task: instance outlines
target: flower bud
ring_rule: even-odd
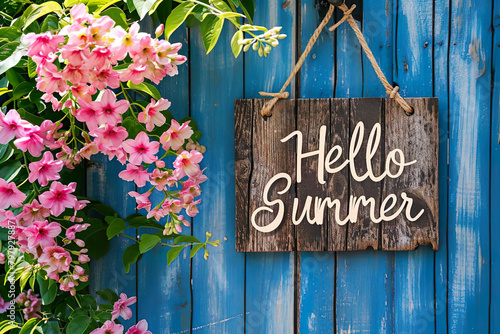
[[[259,46],[259,44],[258,43],[254,43],[252,46],[253,50],[256,51],[258,50]]]
[[[283,39],[287,37],[287,35],[285,34],[280,34],[276,37],[279,39]]]
[[[272,39],[271,42],[272,47],[276,47],[280,44],[279,43],[276,39]]]
[[[246,52],[249,50],[252,45],[250,44],[248,44],[244,46],[243,51]]]
[[[265,49],[264,47],[264,52],[267,54],[269,54],[272,49],[271,45],[266,45]]]
[[[164,26],[165,25],[161,24],[156,28],[155,32],[156,38],[158,38],[163,34],[164,28]]]
[[[258,49],[258,53],[260,57],[262,57],[264,53],[264,50],[262,46]]]

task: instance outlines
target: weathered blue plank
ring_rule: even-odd
[[[336,315],[337,313],[337,333],[392,333],[391,318],[392,301],[391,284],[391,253],[376,251],[360,251],[358,252],[338,253]],[[337,97],[372,97],[385,96],[385,92],[369,63],[366,60],[356,37],[350,26],[346,23],[341,26],[337,34]],[[385,6],[381,6],[379,1],[364,1],[363,6],[363,31],[367,41],[382,69],[390,80],[392,68],[392,8],[389,1]]]
[[[500,247],[498,247],[500,240],[500,176],[496,171],[500,170],[500,146],[499,142],[500,134],[500,31],[494,31],[493,47],[492,72],[493,76],[492,81],[494,85],[492,93],[492,122],[491,143],[492,147],[491,156],[491,222],[490,234],[491,238],[491,285],[490,298],[491,302],[490,315],[490,333],[496,333],[500,332],[500,295]],[[493,26],[497,29],[500,25],[500,4],[497,0],[494,6]]]
[[[145,254],[137,264],[138,296],[139,296],[138,315],[139,319],[147,318],[149,325],[149,330],[155,333],[176,333],[189,332],[191,324],[191,303],[190,262],[189,255],[186,251],[167,268],[167,253],[170,248],[158,246]],[[179,74],[174,77],[166,77],[160,84],[158,88],[163,98],[168,99],[172,104],[169,109],[175,119],[178,120],[189,115],[189,69],[187,64],[183,64],[179,69]],[[187,29],[180,27],[170,38],[170,42],[180,42],[184,45],[180,52],[187,56],[188,51],[187,42]],[[155,192],[149,197],[154,204],[159,203],[164,197],[163,193]],[[191,235],[191,228],[183,227],[183,234]],[[154,33],[155,28],[150,24],[147,31]],[[173,159],[169,159],[166,164],[171,164]]]
[[[449,273],[448,323],[450,333],[487,333],[489,325],[487,317],[489,313],[489,259],[489,216],[490,132],[491,82],[490,78],[492,37],[491,23],[492,19],[492,1],[471,0],[466,2],[460,1],[452,1],[451,16],[451,30],[449,112],[449,133],[450,139],[448,235]]]
[[[87,195],[113,207],[120,216],[124,217],[135,212],[135,200],[126,195],[130,191],[135,190],[134,183],[123,181],[118,177],[118,173],[125,168],[116,160],[109,162],[107,157],[101,154],[93,157],[91,164],[87,168]],[[91,266],[92,278],[90,279],[92,292],[104,289],[111,289],[119,294],[124,292],[128,297],[137,296],[136,283],[136,265],[131,265],[129,274],[125,274],[122,259],[123,251],[133,242],[125,237],[120,237],[111,240],[111,247],[107,255],[98,261],[92,261]],[[124,326],[129,326],[134,324],[137,316],[137,303],[132,307],[134,314],[131,320],[123,321]],[[133,236],[133,232],[129,234]]]
[[[292,333],[294,329],[294,286],[295,252],[288,253],[247,253],[246,261],[246,333],[252,334],[265,333]],[[254,98],[259,97],[258,91],[277,92],[286,80],[295,62],[295,4],[287,2],[287,8],[282,8],[280,1],[274,1],[256,0],[257,12],[253,22],[269,26],[283,26],[282,33],[287,34],[287,38],[280,41],[280,45],[272,51],[267,58],[259,58],[256,52],[250,51],[245,54],[245,98]],[[294,87],[293,83],[288,89],[292,98],[294,95]]]
[[[450,5],[448,0],[441,0],[438,6],[435,6],[434,19],[434,96],[439,98],[439,127],[440,131],[439,162],[439,199],[440,203],[439,220],[439,245],[440,249],[435,254],[435,312],[436,324],[435,322],[436,333],[446,333],[447,329],[447,301],[448,269],[447,265],[448,261],[447,225],[448,209],[448,110],[449,103],[448,100],[448,74],[449,26],[449,13]]]
[[[191,114],[204,134],[201,143],[208,148],[202,165],[208,167],[206,174],[209,179],[203,186],[202,203],[199,214],[193,219],[193,234],[200,239],[204,239],[207,231],[213,234],[213,239],[218,239],[222,242],[218,248],[210,247],[210,257],[207,262],[200,256],[195,256],[192,261],[193,307],[192,333],[228,333],[236,331],[244,326],[245,256],[241,253],[235,253],[235,205],[234,160],[234,99],[243,97],[243,58],[235,59],[231,52],[230,41],[234,31],[227,23],[220,36],[219,42],[209,55],[205,54],[199,30],[191,31],[190,41],[191,51]]]
[[[334,305],[335,256],[335,252],[301,252],[298,258],[297,270],[300,271],[299,279],[300,293],[297,297],[299,304],[299,328],[301,333],[329,333],[334,332]],[[300,76],[300,98],[328,98],[333,97],[335,74],[334,43],[334,33],[328,30],[329,26],[334,24],[332,19],[319,37],[301,69]],[[319,7],[316,0],[306,0],[301,2],[301,53],[305,49],[310,37],[323,19],[319,11],[324,15],[329,7],[325,6]]]
[[[399,84],[403,97],[428,97],[433,95],[433,56],[432,52],[433,32],[433,0],[415,0],[413,1],[398,1],[395,14],[397,21],[395,58],[394,63],[394,80]],[[412,252],[396,252],[394,267],[394,306],[396,311],[394,315],[395,333],[418,333],[435,333],[434,294],[434,253],[430,246],[421,246]],[[406,115],[402,112],[400,117],[411,117]]]

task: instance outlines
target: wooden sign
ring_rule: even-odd
[[[265,100],[235,100],[236,208],[236,250],[246,252],[299,251],[346,251],[372,248],[378,250],[412,250],[421,245],[431,243],[434,250],[438,250],[438,154],[439,140],[437,98],[406,99],[416,112],[409,117],[392,99],[370,98],[351,99],[324,99],[282,100],[275,105],[272,117],[261,117],[260,112]]]

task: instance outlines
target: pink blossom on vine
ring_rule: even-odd
[[[9,308],[11,305],[11,303],[9,302],[4,301],[4,300],[0,295],[0,314],[2,314],[6,312]],[[3,256],[4,258],[6,257],[4,256]]]
[[[68,185],[65,185],[59,182],[55,181],[51,183],[50,190],[43,193],[39,196],[40,203],[45,207],[49,209],[54,216],[58,216],[67,208],[72,208],[76,205],[77,199],[72,193],[76,190],[76,183],[73,182]]]
[[[65,42],[64,36],[54,35],[53,36],[50,31],[41,34],[29,33],[23,36],[22,43],[28,45],[28,50],[27,55],[31,57],[41,55],[46,56],[57,51],[60,44]]]
[[[159,221],[161,219],[166,215],[163,209],[155,209],[157,208],[150,210],[146,216],[148,219],[153,217],[157,220]]]
[[[129,102],[125,100],[121,100],[117,101],[114,92],[108,89],[102,95],[101,101],[97,101],[93,102],[91,106],[96,112],[97,117],[97,121],[99,125],[103,124],[116,125],[121,122],[121,116],[129,107]]]
[[[147,163],[152,163],[158,159],[155,155],[159,150],[159,143],[155,141],[150,142],[148,135],[144,132],[140,132],[133,141],[131,138],[123,142],[123,148],[129,155],[129,161],[133,164],[140,165],[142,162]]]
[[[132,316],[132,312],[130,308],[128,306],[135,304],[138,298],[134,297],[127,298],[127,296],[124,292],[120,294],[120,299],[114,303],[113,307],[113,311],[111,313],[112,317],[112,321],[118,319],[118,317],[122,317],[125,320],[129,320]]]
[[[39,67],[38,74],[40,75],[35,79],[37,83],[36,87],[39,90],[48,93],[60,92],[64,92],[68,89],[68,85],[62,74],[58,70],[57,66],[52,63],[47,63],[43,66]]]
[[[32,156],[37,157],[41,155],[41,153],[45,148],[43,137],[43,134],[38,126],[34,126],[25,132],[24,136],[19,138],[14,141],[14,145],[19,149],[24,152],[28,151]]]
[[[29,289],[27,293],[24,292],[20,293],[16,299],[16,301],[23,309],[24,319],[27,320],[34,318],[41,318],[40,314],[41,312],[41,300],[34,294],[33,290]]]
[[[103,326],[92,331],[90,334],[123,334],[124,327],[122,325],[118,324],[113,321],[107,320],[103,325]]]
[[[44,221],[50,214],[50,210],[40,205],[38,201],[35,198],[31,203],[25,204],[23,208],[23,212],[19,215],[19,219],[23,224],[25,226],[31,225],[35,221]]]
[[[61,232],[61,227],[59,223],[44,221],[36,221],[31,225],[24,229],[24,233],[27,237],[28,245],[29,248],[36,248],[39,246],[43,249],[47,247],[56,245],[54,238],[58,236]]]
[[[0,111],[0,144],[5,144],[9,143],[12,139],[21,137],[25,135],[25,130],[30,128],[32,126],[29,122],[22,120],[20,114],[15,110],[10,110],[5,115]]]
[[[198,163],[202,161],[203,156],[200,152],[193,150],[189,151],[184,151],[180,154],[179,154],[174,162],[174,166],[176,169],[174,175],[179,179],[186,175],[191,176],[195,176],[199,174],[200,170]]]
[[[135,325],[131,327],[127,330],[126,334],[152,334],[152,332],[148,331],[148,325],[147,321],[143,319],[143,320],[140,321]]]
[[[59,173],[63,167],[63,162],[59,160],[54,160],[52,153],[50,151],[46,151],[43,155],[42,159],[38,161],[30,163],[29,166],[30,173],[29,174],[29,182],[33,183],[33,182],[37,181],[42,186],[48,185],[48,182],[51,181],[60,179]]]
[[[152,205],[149,199],[150,194],[151,196],[151,191],[149,191],[143,194],[140,194],[134,191],[129,191],[128,195],[135,198],[137,205],[137,209],[139,210],[144,208],[145,209],[149,211]]]
[[[153,99],[151,99],[151,103],[147,105],[143,112],[139,112],[138,117],[139,121],[145,124],[147,131],[152,131],[155,126],[159,127],[166,123],[166,117],[160,112],[166,110],[170,107],[171,103],[166,99],[160,98],[157,102]]]
[[[70,9],[70,14],[72,22],[79,24],[86,23],[92,24],[94,20],[94,17],[90,14],[88,14],[88,12],[87,7],[83,4],[79,4],[74,6]]]
[[[128,164],[127,163],[126,170],[120,172],[118,175],[121,179],[128,181],[134,181],[135,183],[138,187],[142,187],[146,185],[146,181],[149,181],[149,173],[141,166],[137,166],[132,164]]]
[[[81,106],[80,107],[77,111],[75,116],[77,120],[81,122],[85,122],[89,130],[91,131],[95,130],[98,126],[97,117],[97,111],[93,106],[91,102],[87,102],[87,101],[81,98],[79,98],[77,103]]]
[[[135,84],[138,85],[143,82],[145,77],[149,75],[150,73],[149,69],[147,65],[137,64],[133,63],[126,69],[120,73],[120,80],[123,81],[130,81]]]
[[[128,134],[125,128],[121,126],[114,126],[110,124],[107,124],[100,127],[93,131],[93,135],[97,138],[96,142],[98,145],[102,145],[115,147],[119,147],[122,143],[128,136]]]
[[[18,225],[17,224],[17,219],[13,212],[2,209],[0,209],[0,227],[7,228]]]
[[[165,211],[165,214],[172,213],[176,213],[174,214],[180,213],[180,212],[182,208],[182,202],[178,199],[168,199],[170,200],[166,200],[162,205],[162,207]]]
[[[5,264],[6,260],[6,258],[4,254],[2,253],[0,253],[0,264],[3,264],[1,265]],[[1,307],[1,302],[0,304],[0,309]],[[0,313],[2,313],[1,311]]]
[[[66,238],[70,240],[75,240],[76,238],[76,233],[81,232],[87,229],[90,225],[91,224],[77,224],[73,225],[66,230]]]
[[[5,209],[11,207],[17,208],[22,206],[22,202],[26,199],[26,195],[17,189],[17,185],[13,182],[8,183],[3,179],[0,178],[0,209]]]
[[[38,258],[38,262],[44,266],[47,266],[44,268],[48,274],[53,274],[57,275],[57,273],[67,272],[69,269],[71,261],[71,257],[70,253],[66,251],[63,247],[57,246],[51,246],[43,249],[42,255]]]
[[[164,149],[167,150],[170,148],[177,150],[182,147],[186,139],[189,139],[194,133],[192,129],[189,125],[190,121],[185,122],[181,125],[176,121],[172,119],[170,128],[166,132],[161,135],[160,140]]]

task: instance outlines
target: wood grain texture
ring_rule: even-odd
[[[382,246],[384,250],[413,250],[420,245],[431,244],[434,251],[439,249],[439,214],[438,167],[439,143],[438,112],[438,99],[413,99],[406,100],[414,108],[414,114],[407,117],[394,100],[389,99],[385,101],[385,154],[395,148],[402,149],[406,162],[417,161],[405,169],[399,178],[386,178],[384,182],[382,198],[386,198],[391,194],[395,194],[398,198],[396,208],[402,204],[401,194],[405,193],[413,200],[410,215],[415,218],[420,211],[424,210],[423,215],[414,222],[409,221],[404,214],[389,222],[382,222]],[[397,166],[392,164],[391,169],[392,173],[397,173]]]
[[[394,257],[391,253],[368,250],[356,252],[337,252],[336,303],[336,327],[337,333],[393,333],[392,325],[394,317],[392,281],[393,273],[392,266]],[[394,47],[393,0],[387,0],[382,3],[378,0],[364,0],[362,9],[363,19],[362,26],[365,38],[380,66],[390,82],[392,82],[393,53]],[[368,61],[359,47],[355,36],[350,35],[346,42],[350,42],[349,53],[344,53],[337,49],[337,68],[349,65],[349,71],[338,70],[336,97],[350,96],[355,97],[386,97],[385,91]]]
[[[204,241],[206,232],[212,232],[212,239],[221,241],[220,247],[209,247],[210,257],[207,262],[201,255],[192,258],[192,290],[193,296],[192,333],[226,333],[244,327],[245,259],[244,255],[235,251],[235,231],[234,130],[234,100],[243,97],[243,60],[234,58],[230,50],[230,41],[235,29],[225,24],[216,47],[207,55],[198,29],[191,30],[190,37],[191,77],[191,115],[196,121],[203,134],[201,144],[206,145],[207,149],[202,162],[202,168],[208,167],[206,173],[208,180],[203,184],[202,202],[199,213],[193,220],[193,235]]]
[[[302,132],[304,139],[302,146],[302,152],[305,153],[319,150],[320,128],[324,125],[328,126],[326,133],[326,142],[330,143],[331,133],[329,125],[330,121],[330,100],[326,99],[306,99],[302,100],[297,100],[297,124],[296,129]],[[326,175],[326,183],[321,185],[318,181],[318,164],[319,160],[317,155],[303,159],[302,165],[302,178],[301,183],[296,185],[297,189],[298,209],[299,215],[304,209],[308,195],[314,200],[315,197],[323,198],[326,193],[329,193],[332,188],[332,184],[330,175]],[[328,249],[328,230],[330,222],[328,211],[324,211],[323,224],[319,225],[317,224],[311,225],[305,218],[301,224],[296,226],[296,239],[298,251],[323,251]]]
[[[358,176],[363,175],[367,172],[367,164],[366,157],[367,145],[369,134],[377,123],[382,126],[384,123],[384,116],[383,99],[377,98],[365,98],[361,99],[351,99],[350,104],[350,116],[349,120],[350,132],[350,138],[352,139],[354,130],[360,121],[364,124],[364,135],[361,147],[355,161],[355,168]],[[357,222],[349,224],[347,228],[347,250],[365,250],[370,247],[373,249],[379,249],[379,230],[380,226],[371,221],[370,216],[371,207],[360,205]],[[372,198],[376,201],[375,216],[379,217],[379,209],[382,186],[382,182],[375,182],[369,179],[359,182],[354,179],[351,174],[350,179],[350,196]],[[382,152],[379,148],[373,157],[372,164],[374,175],[380,175],[383,162]],[[382,133],[380,146],[383,147],[385,141]]]
[[[334,333],[334,312],[336,257],[336,252],[300,252],[297,261],[297,269],[296,282],[297,286],[296,315],[297,331],[301,333]],[[320,35],[313,48],[309,57],[307,57],[302,67],[299,78],[300,86],[299,98],[332,98],[334,93],[335,71],[334,42],[335,32],[331,32],[326,28],[335,21],[331,19],[329,24]],[[318,5],[317,0],[301,0],[301,7],[300,44],[303,52],[310,37],[321,21],[328,8],[328,4]]]
[[[118,177],[118,173],[125,168],[116,160],[111,161],[105,156],[100,154],[93,157],[92,161],[86,168],[87,179],[86,190],[87,195],[113,207],[121,217],[125,217],[135,212],[135,203],[134,199],[128,196],[127,192],[136,190],[133,182],[128,182],[124,181]],[[122,255],[125,249],[134,242],[124,237],[110,240],[111,246],[109,252],[102,258],[97,261],[91,261],[91,269],[92,277],[90,287],[91,292],[95,293],[97,291],[105,289],[110,289],[119,294],[124,292],[128,297],[137,296],[136,281],[136,264],[131,265],[129,273],[125,274],[122,259]],[[130,306],[133,311],[133,318],[122,322],[124,326],[130,326],[136,323],[137,319],[137,304]],[[135,238],[135,231],[133,230],[128,234]]]
[[[154,333],[162,333],[166,327],[173,333],[178,332],[188,331],[191,325],[191,290],[190,275],[191,263],[188,252],[184,251],[178,259],[167,266],[167,254],[170,248],[166,246],[157,246],[151,251],[145,253],[137,264],[137,285],[139,301],[137,314],[139,319],[146,319],[149,325],[148,329]],[[173,77],[169,77],[162,81],[158,88],[162,97],[169,100],[172,104],[169,110],[177,121],[189,115],[189,92],[186,88],[189,84],[189,58],[188,63],[179,67],[179,74]],[[188,51],[188,30],[184,27],[179,27],[170,38],[170,42],[181,42],[183,46],[179,53],[187,55]],[[156,31],[152,21],[147,16],[141,23],[141,28],[152,34]],[[154,191],[149,198],[155,205],[163,199],[164,193]],[[191,235],[191,228],[183,226],[183,234]],[[167,166],[172,166],[173,156],[165,159]],[[138,192],[146,192],[149,188],[145,187]],[[144,229],[140,229],[140,233],[149,233]],[[158,230],[152,230],[153,234]],[[157,289],[151,289],[152,285]]]
[[[246,253],[245,324],[245,333],[293,333],[295,325],[295,253]],[[276,1],[256,0],[256,6],[257,10],[253,22],[265,22],[271,26],[282,26],[282,33],[287,34],[287,38],[280,41],[279,47],[274,49],[266,59],[259,57],[256,52],[246,52],[245,57],[245,72],[244,76],[245,84],[244,98],[260,98],[259,91],[267,91],[278,92],[288,76],[289,72],[296,60],[296,25],[297,19],[295,3],[290,3],[283,9],[280,2]],[[288,89],[293,99],[295,82]]]
[[[441,333],[447,331],[448,255],[448,244],[447,239],[448,221],[448,108],[449,104],[448,89],[448,72],[449,56],[448,52],[450,45],[449,41],[450,25],[450,0],[442,0],[440,5],[435,7],[434,20],[434,96],[439,98],[439,140],[440,144],[439,151],[439,200],[440,204],[439,219],[439,251],[435,253],[435,264],[434,268],[435,284],[434,298],[435,300],[435,323],[436,333]]]
[[[449,125],[450,154],[449,173],[448,250],[449,254],[448,311],[449,333],[488,333],[489,322],[486,316],[489,312],[490,290],[490,251],[490,153],[491,79],[486,73],[491,73],[492,31],[492,2],[476,1],[472,0],[468,2],[452,1],[451,12],[451,31],[449,92],[450,96]]]
[[[235,114],[235,149],[235,170],[236,224],[236,250],[239,252],[247,251],[247,241],[249,237],[249,223],[250,180],[252,169],[252,146],[253,142],[252,134],[253,116],[254,118],[253,100],[235,100],[235,109],[242,111]]]

